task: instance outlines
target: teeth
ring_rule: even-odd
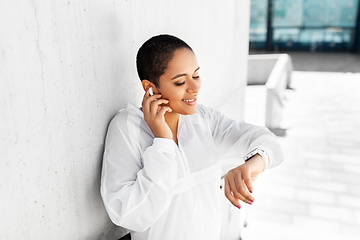
[[[193,102],[195,99],[186,100],[182,99],[182,101],[187,102]]]

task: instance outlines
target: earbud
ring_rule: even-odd
[[[151,86],[148,90],[149,90],[150,96],[154,95],[152,88]]]

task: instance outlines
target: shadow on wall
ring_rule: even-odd
[[[96,239],[99,240],[105,240],[114,239],[114,235],[116,239],[120,238],[121,240],[125,240],[129,239],[130,240],[131,238],[128,230],[122,227],[116,225],[111,222],[110,227],[101,233]],[[101,206],[104,210],[105,208],[100,193],[101,174],[102,172],[103,155],[104,151],[104,143],[101,146],[97,159],[98,159],[98,165],[97,169],[100,169],[97,176],[94,180],[93,184],[94,188],[92,189],[98,189],[99,191],[99,195],[101,199]],[[109,123],[112,120],[115,115],[114,115],[110,118]],[[104,135],[104,142],[105,142],[106,135]],[[110,218],[109,221],[111,221]]]

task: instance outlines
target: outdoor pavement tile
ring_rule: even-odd
[[[332,220],[336,220],[342,222],[351,224],[355,222],[355,213],[349,208],[341,207],[329,206],[318,204],[314,204],[310,203],[309,208],[310,217],[311,216],[326,219]]]
[[[333,172],[333,179],[336,181],[352,184],[360,184],[360,175],[355,173],[341,172]]]
[[[289,154],[285,153],[284,156],[285,157],[287,161],[282,163],[279,167],[281,166],[281,167],[285,169],[289,168],[300,167],[306,167],[307,165],[307,161],[308,160],[304,159],[299,160],[297,156],[300,154]],[[274,168],[274,171],[277,171],[278,168]]]
[[[309,138],[309,137],[298,135],[291,135],[291,133],[288,133],[288,136],[292,139],[287,141],[290,142],[288,143],[295,144],[294,147],[298,147],[301,148],[304,146],[302,145],[309,146],[313,145],[318,146],[327,146],[326,138],[318,137]]]
[[[269,209],[280,212],[284,213],[295,214],[308,214],[309,210],[309,204],[301,201],[296,200],[284,199],[276,197],[265,197],[262,206],[258,206],[265,209]]]
[[[283,199],[295,199],[295,194],[296,188],[295,190],[293,186],[289,186],[282,184],[271,184],[271,186],[263,187],[262,186],[264,185],[259,185],[259,188],[255,189],[257,190],[259,195],[268,196],[279,197]]]
[[[293,72],[291,87],[295,90],[288,90],[285,94],[286,99],[282,125],[286,130],[286,136],[278,139],[283,148],[285,160],[280,166],[266,171],[267,175],[260,184],[265,190],[258,193],[252,211],[253,215],[249,220],[249,227],[245,230],[244,240],[283,240],[305,240],[333,240],[359,240],[359,234],[357,228],[360,224],[360,211],[358,205],[360,194],[360,176],[359,172],[360,160],[360,95],[358,91],[360,87],[360,74],[325,73],[309,72]],[[272,221],[273,214],[277,214],[277,221]],[[262,218],[263,211],[268,216]]]
[[[297,171],[296,168],[295,168],[289,164],[280,164],[282,165],[278,166],[274,169],[270,169],[269,171],[276,172],[278,174],[296,174]]]
[[[295,189],[298,188],[304,188],[308,186],[308,182],[307,179],[292,175],[293,174],[275,174],[277,173],[273,174],[267,179],[267,183],[271,185],[273,184],[280,185],[280,184],[284,185],[289,186]]]
[[[346,236],[348,235],[349,236],[360,236],[360,225],[353,225],[345,224],[341,226],[341,233]]]
[[[332,230],[328,231],[320,229],[318,230],[302,228],[302,227],[282,225],[277,223],[271,222],[259,222],[255,225],[251,224],[244,230],[244,240],[345,240],[344,235],[340,234],[333,233]],[[358,240],[358,238],[353,236],[346,236],[346,240]]]
[[[356,196],[346,195],[339,194],[338,196],[337,194],[337,201],[339,206],[345,206],[343,207],[353,208],[359,210],[360,210],[360,196]]]
[[[309,179],[308,182],[308,188],[317,190],[322,191],[327,191],[337,193],[348,193],[349,191],[349,187],[347,183],[342,183],[333,181],[329,181],[319,180]]]
[[[303,151],[303,150],[298,148],[294,149],[290,148],[287,148],[287,151],[284,152],[284,156],[286,160],[286,163],[285,161],[281,164],[295,163],[303,165],[305,165],[302,163],[306,162],[305,159],[299,157]]]
[[[256,207],[255,204],[249,213],[247,219],[249,223],[253,224],[257,224],[257,220],[261,219],[261,221],[267,221],[280,223],[285,225],[289,225],[292,224],[292,214],[288,213],[280,212]]]
[[[316,169],[304,168],[297,168],[296,171],[298,175],[308,178],[310,178],[322,180],[330,180],[333,178],[333,174],[331,172],[327,171],[320,170]]]
[[[357,174],[360,174],[360,162],[358,165],[352,164],[344,164],[344,169],[345,171]]]
[[[330,158],[331,160],[331,161],[339,163],[349,163],[356,164],[360,165],[360,156],[356,155],[357,154],[347,153],[340,153],[338,154],[331,154]]]
[[[360,211],[359,210],[355,210],[355,216],[356,220],[355,218],[355,224],[360,226]]]
[[[340,146],[347,147],[355,147],[355,148],[359,146],[359,142],[354,141],[350,140],[342,140],[335,137],[332,137],[328,139],[329,145],[330,146],[338,146],[342,147]]]
[[[340,127],[336,126],[328,126],[324,129],[326,133],[327,134],[331,136],[343,136],[352,137],[348,139],[353,139],[352,135],[349,136],[349,134],[353,133],[356,128],[357,127],[353,124],[348,124]],[[357,140],[355,136],[355,141]],[[359,122],[360,120],[360,119],[358,120]]]
[[[243,235],[241,239],[248,240],[260,240],[264,239],[279,240],[303,240],[303,238],[302,237],[295,234],[290,234],[290,230],[286,231],[287,230],[283,228],[283,226],[281,231],[274,231],[272,224],[270,225],[267,223],[260,223],[255,226],[249,225],[244,231]]]
[[[298,155],[299,160],[308,159],[313,159],[317,160],[326,161],[324,162],[330,161],[332,155],[327,152],[318,151],[312,150],[314,151],[307,150],[309,151],[304,151],[299,154],[299,157]]]
[[[343,165],[339,165],[339,164],[328,161],[326,161],[310,160],[307,162],[307,166],[310,168],[321,170],[334,170],[341,171],[345,170],[345,167]]]
[[[297,227],[308,230],[318,232],[325,232],[334,234],[338,234],[341,233],[341,225],[338,221],[326,220],[323,219],[306,216],[300,215],[294,215],[293,218],[293,224]]]
[[[360,196],[360,184],[349,184],[348,189],[349,187],[349,193],[356,196]]]
[[[286,150],[291,154],[291,150],[300,153],[308,153],[308,157],[312,153],[317,153],[314,155],[321,155],[321,157],[328,156],[332,153],[335,152],[339,152],[338,149],[330,149],[335,151],[327,151],[329,150],[329,146],[326,142],[326,140],[319,140],[311,139],[311,140],[304,138],[294,138],[294,140],[292,141],[288,141],[287,144],[283,144],[286,146],[289,145],[289,149]]]
[[[304,127],[298,127],[291,130],[289,130],[289,134],[293,135],[291,136],[302,137],[307,137],[311,139],[315,138],[318,139],[325,139],[328,137],[326,133],[321,129],[314,129],[312,124],[309,124],[313,127],[312,128]]]
[[[329,205],[333,204],[334,206],[336,203],[336,194],[332,192],[328,192],[316,190],[302,189],[297,189],[295,193],[295,198],[298,200],[307,202],[318,203]]]
[[[341,153],[345,153],[357,156],[360,156],[360,148],[356,148],[352,147],[341,146],[340,148],[339,146],[339,152]],[[359,128],[360,130],[360,127]]]

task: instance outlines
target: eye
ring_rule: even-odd
[[[199,74],[198,76],[193,76],[193,79],[199,79],[200,78]]]
[[[180,86],[184,84],[185,82],[184,80],[183,82],[177,83],[175,83],[176,86]]]

